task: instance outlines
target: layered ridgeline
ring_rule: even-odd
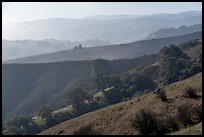
[[[191,33],[199,31],[202,31],[202,24],[196,24],[189,26],[190,27],[183,25],[177,28],[164,28],[149,34],[147,38],[148,39],[162,38],[166,37],[177,36]]]
[[[86,92],[96,91],[93,80],[100,74],[104,74],[109,76],[113,75],[120,76],[128,72],[141,71],[145,73],[150,77],[158,82],[161,75],[161,68],[158,64],[161,54],[156,54],[154,55],[144,56],[139,58],[131,59],[127,59],[115,60],[111,61],[100,59],[88,61],[68,61],[51,63],[27,64],[2,64],[2,79],[3,113],[3,120],[7,119],[15,115],[28,115],[32,114],[35,115],[36,110],[43,105],[47,106],[54,110],[66,106],[68,99],[68,95],[73,89],[78,88],[82,88]],[[190,59],[186,59],[191,61],[201,60],[202,50],[202,43],[197,40],[196,41],[185,44],[180,45],[181,49],[187,53]],[[191,69],[180,72],[185,74],[198,72],[201,70],[197,67],[191,68]],[[168,82],[172,81],[172,76],[167,76]],[[176,75],[176,79],[178,80],[181,78]]]
[[[84,41],[87,39],[93,39],[97,38],[104,41],[108,40],[112,43],[123,43],[138,40],[145,38],[148,34],[163,28],[176,27],[176,28],[182,25],[186,25],[187,26],[195,24],[202,24],[202,11],[187,11],[189,12],[184,12],[173,14],[157,14],[141,16],[122,15],[102,16],[94,16],[85,18],[77,19],[55,18],[38,20],[11,24],[7,23],[3,28],[2,33],[3,38],[9,40],[14,40],[19,39],[17,40],[30,39],[36,40],[47,39],[67,40],[78,41]]]
[[[105,46],[95,47],[82,47],[84,46],[73,49],[47,54],[38,55],[16,59],[5,61],[2,62],[5,63],[36,63],[55,62],[61,61],[76,60],[91,60],[100,58],[105,59],[111,60],[116,59],[122,59],[124,58],[129,59],[139,57],[144,55],[148,55],[156,53],[158,53],[161,48],[170,44],[180,44],[187,41],[197,39],[201,39],[202,37],[202,32],[200,31],[201,32],[197,32],[189,34],[172,37],[155,39],[145,40],[138,41],[124,44],[109,45]]]

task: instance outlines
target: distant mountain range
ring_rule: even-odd
[[[142,56],[147,55],[153,54],[159,52],[159,50],[165,46],[167,46],[170,44],[180,44],[187,41],[197,39],[202,39],[202,33],[201,31],[193,33],[184,35],[183,35],[172,37],[155,39],[145,40],[138,41],[124,44],[109,45],[105,46],[93,47],[87,47],[76,49],[66,50],[48,54],[45,54],[27,57],[15,59],[13,60],[3,61],[3,63],[38,63],[55,62],[73,60],[91,60],[101,58],[110,60],[117,59],[122,59],[126,58],[129,59]]]
[[[166,14],[140,15],[110,15],[95,16],[79,19],[75,19],[55,18],[32,21],[23,22],[11,24],[5,24],[2,31],[2,35],[3,39],[12,40],[18,40],[31,39],[35,40],[50,39],[64,40],[79,41],[84,41],[87,39],[93,39],[97,38],[104,41],[110,40],[109,41],[114,44],[125,43],[143,39],[149,34],[153,32],[163,28],[178,27],[182,25],[189,26],[195,24],[202,24],[202,11],[188,11],[190,12],[185,12],[174,14]]]
[[[173,14],[163,13],[159,13],[148,15],[101,15],[89,16],[85,18],[92,19],[107,20],[122,19],[135,19],[145,17],[150,17],[160,19],[176,19],[174,20],[184,18],[190,16],[198,16],[202,15],[202,12],[200,11],[184,11],[186,12],[182,12]]]

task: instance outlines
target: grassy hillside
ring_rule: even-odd
[[[197,32],[189,34],[173,37],[164,38],[147,40],[143,40],[130,43],[113,45],[104,46],[96,47],[92,47],[79,49],[67,50],[48,54],[44,54],[35,56],[33,56],[6,61],[2,63],[33,63],[52,62],[64,61],[73,60],[91,60],[95,59],[100,58],[111,60],[116,59],[121,59],[125,58],[129,59],[152,54],[158,53],[160,49],[171,44],[180,44],[187,41],[195,39],[202,39],[202,32],[200,31],[201,32]]]
[[[187,129],[182,129],[179,131],[168,134],[169,135],[202,135],[202,122],[198,124],[197,125],[186,128]]]
[[[93,129],[103,134],[107,134],[114,135],[112,134],[123,135],[127,135],[138,134],[138,131],[131,126],[131,122],[133,119],[135,114],[138,110],[147,108],[151,110],[157,114],[162,114],[168,110],[170,114],[176,116],[176,107],[181,105],[185,105],[194,106],[202,104],[202,97],[196,99],[185,98],[182,91],[189,86],[193,87],[198,95],[202,96],[202,73],[200,73],[186,79],[169,85],[164,88],[168,99],[167,102],[163,102],[152,93],[149,93],[128,101],[109,106],[105,108],[92,112],[86,114],[81,116],[64,122],[41,133],[41,135],[56,135],[58,134],[69,135],[81,127],[91,124],[93,127]],[[182,127],[179,129],[183,129]]]

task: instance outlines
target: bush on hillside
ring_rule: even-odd
[[[166,111],[159,116],[158,117],[158,123],[157,121],[158,127],[158,133],[167,133],[172,131],[176,131],[179,130],[179,127],[177,122],[172,114],[173,113],[167,110],[164,110]]]
[[[167,101],[168,100],[166,94],[167,93],[163,90],[158,92],[157,93],[157,97],[161,99],[161,101]]]
[[[202,104],[195,106],[194,110],[195,112],[197,124],[198,123],[202,121]]]
[[[196,93],[195,89],[191,87],[186,87],[183,92],[184,92],[183,95],[184,97],[191,98],[197,98],[198,96]]]
[[[144,109],[140,110],[139,110],[138,114],[137,112],[134,118],[131,123],[132,126],[138,130],[141,135],[147,135],[151,133],[156,132],[158,128],[157,126],[157,122],[156,115],[152,112],[148,110],[142,110]]]
[[[156,134],[163,134],[167,133],[171,131],[175,131],[179,130],[179,128],[177,123],[173,117],[166,111],[164,114],[160,115],[157,114],[157,115],[149,110],[145,110],[141,109],[138,113],[137,112],[134,118],[131,122],[132,127],[137,129],[141,135]]]
[[[93,125],[85,125],[87,126],[83,126],[74,131],[73,135],[101,135],[101,133],[97,131],[94,130],[92,126]]]
[[[188,108],[190,107],[186,105],[182,105],[177,107],[178,112],[178,116],[179,120],[184,126],[185,128],[189,125],[194,125],[195,124],[193,120],[191,119],[193,118],[192,115],[191,108]]]

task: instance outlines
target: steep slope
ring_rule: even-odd
[[[168,102],[163,102],[158,98],[157,98],[155,94],[150,93],[143,95],[139,97],[126,102],[119,103],[93,112],[88,113],[79,117],[66,121],[39,134],[42,135],[58,135],[56,134],[68,135],[73,134],[74,131],[83,126],[90,124],[93,126],[94,130],[98,131],[105,135],[109,134],[111,135],[115,134],[120,135],[125,135],[138,134],[138,132],[130,126],[130,123],[133,118],[135,113],[140,109],[147,108],[158,114],[160,114],[166,110],[167,108],[171,108],[170,113],[174,114],[177,106],[184,104],[193,105],[197,105],[202,104],[202,98],[196,99],[191,99],[182,97],[182,91],[188,86],[195,88],[198,95],[202,96],[202,73],[200,73],[186,79],[169,85],[164,88],[165,91],[169,100]]]
[[[141,69],[147,66],[152,64],[158,60],[158,55],[153,55],[129,60],[125,59],[110,61],[104,60],[80,61],[72,61],[51,63],[37,64],[2,64],[2,87],[3,109],[3,119],[6,119],[11,116],[16,115],[26,115],[34,113],[41,105],[45,105],[50,107],[52,109],[57,109],[67,105],[68,99],[67,100],[68,95],[73,89],[77,87],[81,88],[86,92],[90,91],[94,89],[93,78],[98,74],[103,73],[109,75],[119,75],[130,70],[134,68]]]
[[[202,39],[202,32],[195,32],[197,33],[192,33],[190,34],[173,37],[157,39],[145,40],[124,44],[113,45],[96,47],[84,48],[80,49],[76,49],[58,52],[54,53],[38,55],[39,56],[33,56],[22,58],[6,61],[2,63],[37,63],[50,62],[54,62],[72,60],[90,60],[100,58],[111,60],[114,59],[120,59],[125,58],[129,59],[139,57],[144,55],[148,55],[153,54],[159,52],[159,50],[165,46],[167,46],[170,44],[180,44],[187,41],[195,39]]]

